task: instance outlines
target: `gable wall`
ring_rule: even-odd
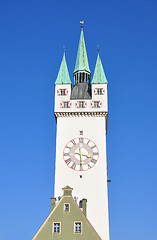
[[[57,239],[64,240],[77,240],[81,239],[90,240],[95,240],[100,239],[92,227],[74,201],[72,197],[63,197],[58,204],[55,209],[52,215],[51,213],[50,216],[46,223],[44,224],[38,232],[33,239],[34,240],[48,240],[52,239],[57,240]],[[61,233],[59,234],[52,234],[53,229],[53,222],[61,222]],[[74,222],[76,222],[77,221],[82,222],[82,233],[74,233]],[[64,209],[64,203],[70,203],[70,212],[65,212]]]

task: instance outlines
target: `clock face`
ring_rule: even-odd
[[[68,142],[65,147],[63,151],[63,158],[68,167],[76,171],[85,171],[90,169],[97,163],[99,156],[99,152],[98,148],[95,143],[91,140],[83,137],[78,137],[80,138],[75,138]]]

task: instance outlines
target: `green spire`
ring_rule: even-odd
[[[89,68],[87,54],[85,44],[83,29],[83,26],[80,27],[82,27],[81,30],[80,40],[79,43],[77,55],[75,68],[74,72],[81,70],[85,70],[89,72],[90,72],[90,69]]]
[[[101,60],[99,55],[99,51],[98,54],[98,55],[96,64],[94,74],[92,81],[92,85],[94,82],[95,84],[108,83],[105,75]]]
[[[68,70],[66,61],[65,56],[65,50],[63,56],[63,57],[59,71],[55,84],[71,84],[71,80],[70,79]]]

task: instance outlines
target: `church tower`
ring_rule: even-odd
[[[107,179],[107,168],[106,145],[107,122],[108,114],[107,80],[103,68],[99,53],[97,59],[94,73],[92,78],[89,66],[84,37],[83,26],[81,26],[81,32],[78,49],[75,67],[73,74],[74,82],[72,85],[69,75],[64,52],[60,68],[55,84],[55,115],[57,124],[56,143],[55,183],[55,199],[62,195],[62,188],[67,185],[73,187],[73,196],[77,203],[81,205],[81,199],[86,198],[87,200],[87,218],[95,230],[103,240],[109,240],[108,200]]]

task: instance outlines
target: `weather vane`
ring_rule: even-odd
[[[82,29],[83,27],[84,21],[80,21],[81,25]]]

